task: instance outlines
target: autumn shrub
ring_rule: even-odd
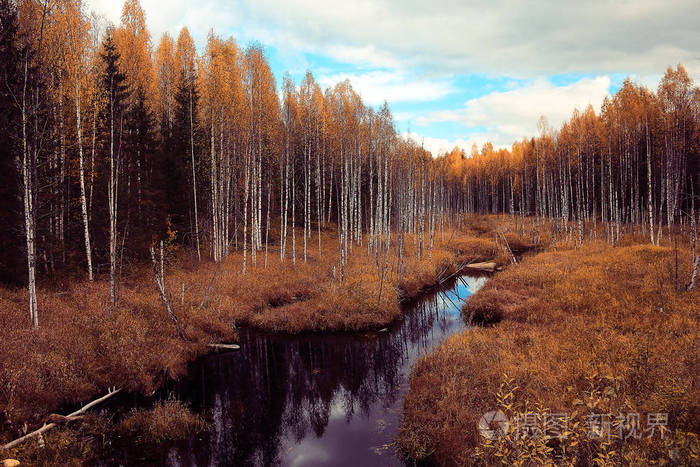
[[[134,409],[115,425],[113,430],[116,437],[122,438],[122,444],[126,439],[126,442],[153,448],[163,443],[170,443],[188,439],[193,436],[203,432],[207,429],[206,423],[202,417],[194,413],[183,403],[174,399],[156,402],[153,408],[147,409]]]
[[[644,420],[627,404],[619,405],[619,380],[594,374],[587,377],[587,386],[579,397],[571,400],[572,412],[555,414],[547,408],[519,397],[519,389],[511,378],[504,376],[503,381],[495,394],[497,409],[507,422],[507,428],[497,424],[495,434],[488,437],[483,436],[468,462],[478,465],[595,465],[599,466],[618,465],[646,465],[649,461],[658,459],[661,465],[667,461],[680,465],[696,465],[700,460],[700,441],[696,434],[677,429],[672,432],[663,426],[653,428],[657,431],[650,435],[645,433]],[[569,395],[573,396],[574,388],[569,387]]]

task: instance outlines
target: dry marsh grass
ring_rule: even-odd
[[[603,243],[531,256],[495,276],[463,306],[463,315],[490,326],[478,327],[454,337],[415,366],[405,404],[399,444],[404,453],[414,460],[426,460],[445,465],[482,464],[524,465],[659,464],[698,465],[700,452],[697,435],[700,431],[700,291],[675,290],[675,253],[673,248],[629,244],[615,249]],[[573,427],[567,441],[539,438],[533,440],[512,435],[495,442],[486,442],[476,429],[480,418],[487,411],[501,409],[512,421],[515,414],[532,412],[541,419],[548,413],[568,413]],[[667,413],[670,435],[663,439],[626,439],[613,436],[610,441],[590,439],[583,427],[588,413],[641,414]],[[678,274],[681,286],[690,275],[689,251],[681,248]]]
[[[318,256],[316,238],[311,243],[306,263],[298,250],[296,265],[288,255],[283,262],[273,244],[268,255],[266,268],[264,252],[259,252],[256,266],[247,257],[247,273],[242,273],[243,256],[241,251],[232,253],[219,268],[211,262],[196,264],[188,253],[166,246],[165,279],[168,298],[188,341],[180,340],[159,298],[150,264],[133,265],[122,277],[117,306],[110,310],[108,285],[105,281],[81,282],[58,277],[41,285],[39,292],[39,330],[30,329],[26,308],[26,291],[0,287],[0,443],[19,436],[25,423],[31,429],[40,425],[49,412],[79,404],[105,392],[111,386],[150,395],[167,380],[185,374],[187,362],[206,352],[208,343],[235,341],[237,325],[246,325],[277,332],[331,331],[379,329],[400,316],[399,300],[410,300],[454,272],[463,262],[488,260],[496,256],[501,265],[509,259],[495,244],[491,232],[478,237],[474,231],[451,231],[437,235],[434,248],[420,259],[415,254],[415,240],[410,234],[406,239],[406,253],[399,274],[397,257],[390,255],[387,262],[388,272],[385,280],[380,282],[376,257],[367,254],[366,244],[354,246],[346,267],[345,281],[341,283],[337,276],[337,236],[326,230],[322,234],[322,256]],[[212,286],[204,307],[199,307],[211,282]]]

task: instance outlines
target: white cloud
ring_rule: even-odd
[[[444,79],[436,80],[413,78],[405,72],[399,71],[372,71],[364,73],[342,73],[319,76],[318,81],[322,87],[332,87],[337,83],[349,79],[355,91],[359,93],[365,103],[374,106],[380,106],[385,100],[390,104],[400,102],[413,102],[432,101],[443,97],[452,92],[453,87],[449,81]]]
[[[309,49],[334,53],[333,45],[343,45],[335,50],[337,59],[355,59],[362,62],[388,56],[390,62],[404,66],[424,65],[432,70],[440,69],[449,72],[485,72],[530,76],[546,73],[589,72],[656,72],[680,61],[696,72],[700,71],[700,58],[697,53],[700,31],[697,27],[697,1],[679,0],[670,5],[656,0],[568,2],[552,0],[537,3],[484,0],[457,2],[450,0],[425,2],[417,0],[327,1],[321,4],[314,0],[251,0],[246,7],[260,24],[273,31],[285,31],[298,37]]]
[[[428,125],[439,122],[457,122],[469,128],[478,127],[486,127],[494,145],[507,146],[524,137],[534,136],[537,131],[536,125],[540,116],[544,115],[552,127],[557,128],[570,117],[575,107],[583,111],[590,103],[597,112],[610,87],[610,79],[607,75],[591,79],[585,78],[565,86],[556,86],[544,79],[535,80],[532,84],[511,90],[500,92],[495,92],[467,101],[463,108],[457,110],[439,111],[431,113],[416,121],[420,125]]]
[[[353,46],[334,44],[321,47],[321,52],[339,61],[344,62],[351,63],[362,66],[369,66],[398,68],[402,65],[398,59],[389,53],[380,51],[373,45],[357,46]]]
[[[195,2],[184,0],[169,0],[165,2],[158,0],[140,0],[141,5],[145,12],[147,24],[154,47],[158,44],[162,35],[167,32],[176,39],[181,27],[187,27],[199,48],[204,46],[207,35],[212,28],[217,32],[221,33],[239,25],[242,17],[241,12],[235,2],[230,3],[217,0],[199,0]],[[117,26],[120,22],[124,2],[120,0],[85,0],[86,9],[102,15]]]
[[[187,25],[200,45],[211,27],[221,33],[255,31],[257,35],[245,38],[291,43],[307,51],[320,53],[359,65],[407,68],[418,65],[435,73],[490,73],[515,76],[535,76],[547,73],[592,72],[661,73],[667,66],[682,62],[694,76],[700,76],[700,57],[697,52],[700,41],[700,30],[697,26],[697,0],[676,0],[670,4],[656,0],[567,2],[548,0],[536,3],[486,0],[459,2],[452,0],[362,0],[351,2],[344,0],[330,0],[320,3],[315,0],[244,0],[237,2],[218,0],[170,0],[166,4],[158,0],[142,0],[155,43],[165,30],[175,34],[182,25]],[[113,21],[118,23],[122,2],[115,0],[87,0],[90,7],[105,13]]]

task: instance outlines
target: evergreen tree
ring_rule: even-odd
[[[168,209],[168,213],[172,229],[177,232],[180,240],[188,240],[192,243],[192,235],[184,235],[194,231],[192,190],[186,188],[192,185],[191,176],[191,134],[193,127],[196,132],[198,97],[191,80],[184,76],[180,76],[178,83],[175,99],[175,109],[172,130],[162,146],[163,160],[163,189]],[[192,112],[192,122],[190,118]]]
[[[119,69],[118,64],[120,56],[116,49],[113,36],[114,30],[109,30],[103,43],[103,49],[101,56],[104,66],[102,77],[102,90],[106,97],[105,106],[102,110],[102,122],[105,132],[104,145],[108,154],[107,169],[107,197],[109,224],[108,235],[110,274],[110,300],[113,305],[116,300],[116,271],[117,249],[117,224],[119,209],[120,173],[122,162],[122,134],[125,105],[125,101],[128,96],[128,90],[125,84],[125,77]]]
[[[0,0],[0,129],[0,197],[3,207],[0,211],[0,244],[8,246],[13,245],[23,245],[22,224],[21,180],[18,176],[19,159],[21,152],[19,123],[21,119],[19,107],[16,98],[21,94],[21,64],[22,60],[20,46],[17,39],[18,33],[17,13],[14,3],[10,0]],[[26,278],[25,274],[20,272],[26,270],[26,259],[21,248],[0,247],[0,282],[19,282]]]
[[[132,235],[137,246],[136,250],[131,249],[136,255],[145,256],[151,243],[153,235],[164,233],[166,217],[160,207],[162,203],[160,184],[156,183],[159,169],[155,156],[158,147],[155,132],[155,122],[147,105],[143,91],[139,88],[135,93],[133,105],[125,114],[125,138],[123,151],[126,157],[127,175],[131,188],[127,191],[125,200],[126,206],[126,233]]]

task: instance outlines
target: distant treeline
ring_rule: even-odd
[[[461,208],[468,211],[530,215],[554,221],[570,236],[582,242],[586,222],[607,224],[606,238],[614,244],[627,226],[645,232],[655,244],[664,236],[663,228],[691,218],[700,196],[700,91],[683,67],[679,65],[674,69],[669,67],[655,92],[628,79],[614,96],[606,97],[598,116],[590,105],[582,112],[577,110],[559,130],[550,129],[543,118],[538,125],[540,136],[514,143],[510,150],[496,150],[489,143],[467,155],[458,148],[447,154],[452,174],[458,174],[464,189]],[[590,229],[588,233],[595,236],[597,229]]]

